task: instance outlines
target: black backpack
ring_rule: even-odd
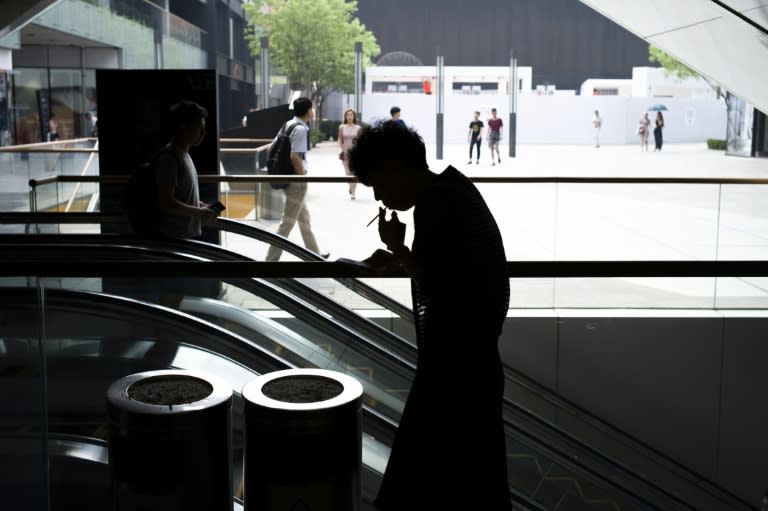
[[[159,235],[157,228],[158,217],[161,213],[158,204],[158,197],[156,164],[159,158],[167,148],[163,148],[148,162],[142,164],[133,170],[125,187],[121,203],[123,211],[127,214],[130,225],[135,234],[145,236]],[[171,150],[177,163],[177,172],[184,164],[178,157],[175,151]]]
[[[294,175],[295,173],[290,157],[291,151],[291,146],[290,135],[299,123],[295,123],[286,129],[287,123],[284,124],[270,148],[268,153],[267,168],[268,175]],[[287,188],[288,183],[271,183],[272,189],[282,189]]]

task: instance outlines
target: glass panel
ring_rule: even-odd
[[[297,323],[297,318],[276,307],[266,314],[269,303],[228,285],[216,289],[214,281],[160,279],[134,280],[116,279],[47,279],[45,309],[49,431],[53,436],[72,435],[105,439],[104,396],[109,384],[120,377],[137,372],[174,367],[208,372],[227,380],[236,392],[257,374],[280,367],[269,360],[269,353],[317,366],[343,371],[360,379],[366,389],[366,402],[394,419],[400,413],[386,405],[402,386],[399,399],[404,399],[410,384],[409,377],[399,384],[386,376],[386,367],[377,368],[370,354],[359,356],[328,332]],[[554,463],[538,447],[523,440],[514,428],[508,428],[508,459],[527,457],[540,483],[526,491],[539,502],[569,496],[583,500],[600,495],[618,502],[624,497],[594,486],[579,473]],[[23,313],[38,314],[35,288],[0,288],[0,296],[11,302],[4,309],[10,316],[10,340],[17,341],[29,334],[28,321],[23,321]],[[128,295],[150,292],[156,300],[226,326],[234,335],[169,311],[122,298],[92,293],[99,290]],[[234,473],[239,473],[242,453],[241,416],[234,415]],[[386,446],[380,446],[369,434],[364,443],[372,454],[363,458],[381,466],[387,455]],[[242,306],[237,312],[231,303],[239,300],[260,306],[258,315]],[[525,472],[514,470],[515,485]],[[74,287],[91,289],[88,293],[69,291]],[[573,495],[574,484],[584,490]],[[242,405],[236,396],[235,410]],[[230,305],[221,303],[225,297]]]
[[[351,374],[361,380],[370,398],[368,404],[397,419],[402,408],[409,377],[385,364],[382,357],[363,344],[354,342],[355,334],[339,329],[309,313],[302,314],[302,306],[292,310],[275,304],[271,296],[280,297],[270,287],[251,279],[240,279],[231,284],[215,280],[163,279],[137,279],[130,281],[118,279],[70,279],[59,282],[61,288],[104,292],[138,299],[173,308],[222,326],[250,340],[269,352],[274,353],[296,365],[329,369]],[[316,321],[323,323],[334,333],[322,331]]]
[[[44,141],[42,131],[38,101],[38,94],[48,94],[48,77],[46,69],[28,68],[16,68],[13,75],[14,109],[14,116],[16,124],[15,140],[17,144],[26,144]]]
[[[716,258],[716,234],[719,185],[614,184],[558,184],[555,260],[712,260]]]
[[[768,260],[768,186],[754,185],[723,185],[721,192],[717,257],[721,260]]]
[[[55,121],[58,126],[58,135],[60,140],[79,138],[82,128],[83,113],[82,96],[82,74],[80,69],[64,69],[50,68],[50,84],[51,110],[55,117]]]
[[[41,325],[41,317],[35,278],[30,278],[28,291],[22,300],[19,294],[9,295],[0,292],[0,321],[4,326],[0,335],[0,426],[0,487],[4,509],[45,509],[47,495],[46,480],[46,407],[43,392],[44,354],[40,349],[41,344],[47,344]],[[26,284],[27,279],[0,279],[0,285],[22,282]]]
[[[254,314],[228,305],[214,297],[224,298],[231,292],[230,288],[211,281],[159,279],[47,279],[45,314],[50,434],[54,436],[73,435],[105,440],[106,434],[104,396],[109,383],[129,374],[156,369],[177,368],[203,371],[228,381],[235,392],[233,424],[234,474],[242,474],[242,423],[240,389],[258,374],[287,367],[274,355],[286,359],[308,357],[311,365],[332,368],[353,374],[364,380],[373,370],[334,343],[334,339],[320,332],[314,338],[310,327],[301,334],[292,334],[288,327],[295,328],[295,318],[276,309],[269,313]],[[0,375],[6,382],[0,389],[15,391],[0,393],[5,413],[0,421],[3,452],[17,445],[9,454],[19,457],[32,467],[34,474],[17,471],[16,476],[2,479],[17,485],[4,496],[17,494],[32,481],[38,481],[42,463],[40,459],[20,450],[17,432],[20,428],[28,438],[35,427],[32,412],[17,413],[18,406],[9,403],[29,405],[31,400],[18,400],[19,389],[26,389],[19,378],[35,378],[36,357],[25,361],[16,356],[20,348],[27,354],[36,342],[34,318],[38,316],[38,306],[33,279],[3,279],[0,283],[0,298],[6,306],[2,308],[5,335],[0,340],[0,363],[4,369]],[[235,332],[239,330],[251,336],[246,338],[204,322],[196,322],[185,315],[137,301],[98,293],[103,290],[132,297],[139,294],[228,325]],[[374,470],[383,471],[389,451],[384,438],[365,433],[363,461]],[[35,496],[45,496],[46,492],[36,488]],[[33,380],[31,391],[42,387]],[[87,289],[87,292],[74,292],[73,288]],[[4,442],[10,436],[16,442]]]
[[[205,33],[195,26],[173,16],[167,16],[167,12],[148,1],[140,0],[122,0],[118,2],[86,2],[79,0],[62,0],[55,6],[36,18],[35,23],[45,27],[94,40],[123,49],[124,62],[122,66],[128,69],[156,68],[155,30],[160,30],[168,36],[163,38],[165,49],[162,56],[168,60],[168,68],[184,67],[180,63],[186,58],[186,68],[201,68],[205,66]]]
[[[92,69],[87,69],[83,71],[83,75],[85,94],[85,113],[91,114],[91,119],[86,118],[83,127],[83,136],[90,137],[97,135],[96,125],[98,118],[98,108],[96,82],[96,72]]]

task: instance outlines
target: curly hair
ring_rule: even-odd
[[[208,114],[207,110],[196,102],[188,100],[183,100],[172,105],[169,111],[169,126],[173,131],[183,126],[189,125],[197,120],[207,118]]]
[[[387,121],[362,128],[358,134],[355,145],[347,152],[347,159],[349,167],[363,185],[371,186],[371,174],[378,171],[383,171],[384,163],[399,160],[404,161],[412,168],[419,168],[428,169],[425,146],[422,138],[416,131],[402,126],[392,121]]]

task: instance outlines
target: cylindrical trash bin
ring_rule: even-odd
[[[362,425],[362,404],[363,386],[355,379],[342,373],[319,369],[293,369],[266,374],[245,385],[242,392],[245,404],[245,428],[244,493],[245,509],[249,511],[305,510],[320,511],[358,511],[361,506]]]
[[[107,393],[107,406],[109,433],[108,442],[112,509],[122,511],[156,510],[171,511],[230,511],[234,508],[231,478],[231,421],[232,389],[227,383],[197,372],[174,370],[160,370],[133,374],[111,384]]]

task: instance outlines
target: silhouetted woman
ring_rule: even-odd
[[[655,127],[653,132],[655,144],[655,148],[654,151],[661,151],[663,142],[663,135],[662,131],[664,126],[664,120],[661,111],[657,111],[657,114],[655,120]]]
[[[366,262],[379,269],[399,265],[410,273],[418,349],[417,369],[392,447],[390,458],[375,505],[382,510],[429,510],[433,509],[510,510],[502,411],[504,378],[497,344],[508,308],[509,284],[505,269],[506,257],[499,229],[479,191],[464,175],[451,166],[438,175],[428,168],[424,144],[419,134],[388,121],[382,125],[362,129],[348,155],[350,168],[364,185],[373,187],[375,197],[391,210],[405,211],[414,206],[414,237],[411,249],[404,245],[405,227],[394,211],[389,222],[382,207],[379,216],[379,235],[389,250],[377,250]]]

